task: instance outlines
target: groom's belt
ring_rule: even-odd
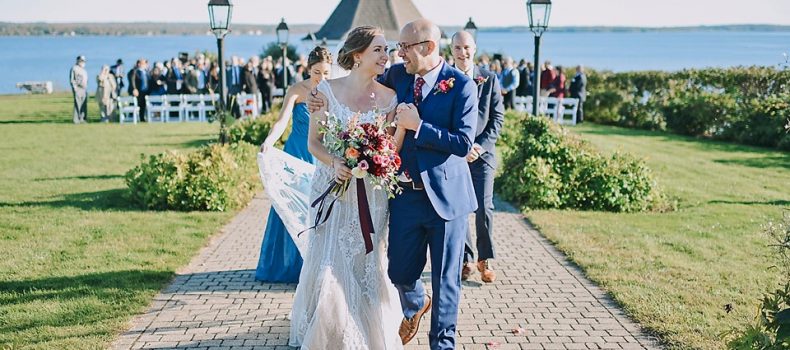
[[[403,181],[399,181],[398,183],[400,187],[404,188],[405,189],[409,189],[413,190],[420,191],[425,189],[424,184],[421,182],[409,181],[407,182]]]

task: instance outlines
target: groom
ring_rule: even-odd
[[[470,173],[465,157],[472,149],[478,113],[477,90],[474,82],[463,73],[445,63],[441,57],[439,43],[441,36],[439,28],[428,20],[420,19],[406,25],[401,32],[398,55],[404,60],[403,64],[393,65],[381,79],[382,83],[395,90],[400,103],[396,117],[398,125],[408,130],[401,149],[402,171],[398,180],[405,191],[390,201],[389,276],[399,292],[405,318],[401,324],[400,335],[405,344],[416,335],[422,317],[431,307],[432,311],[429,338],[431,350],[454,349],[458,307],[460,295],[462,258],[468,223],[468,214],[476,210],[477,203]],[[433,299],[427,295],[420,278],[426,264],[426,256],[430,246]]]

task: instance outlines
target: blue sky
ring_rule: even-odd
[[[731,24],[777,24],[790,25],[790,0],[554,0],[551,24],[559,26],[583,25],[626,26],[675,26]],[[0,22],[134,22],[138,21],[161,22],[207,22],[206,0],[81,0],[77,1],[57,0],[0,0]],[[498,26],[523,25],[527,23],[525,0],[412,0],[424,16],[442,25],[463,25],[470,15],[479,26]],[[267,24],[277,23],[284,16],[289,23],[323,23],[340,0],[234,0],[234,23]]]

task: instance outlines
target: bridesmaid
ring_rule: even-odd
[[[330,77],[332,59],[328,49],[317,47],[309,54],[307,68],[310,74],[310,79],[299,82],[289,88],[284,98],[283,107],[277,120],[261,147],[261,151],[265,153],[269,149],[280,139],[287,127],[289,120],[293,114],[293,123],[291,132],[285,144],[284,151],[293,156],[315,164],[313,156],[308,151],[307,144],[310,116],[306,103],[308,97],[321,81]],[[272,207],[268,218],[255,277],[257,281],[270,282],[297,283],[303,261],[292,239],[279,216]]]

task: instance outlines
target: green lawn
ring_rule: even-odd
[[[97,124],[71,125],[71,102],[69,94],[49,96],[0,96],[0,250],[0,349],[89,349],[106,347],[132,316],[144,311],[152,298],[172,277],[176,269],[184,265],[234,213],[193,213],[140,211],[125,200],[123,174],[140,161],[140,153],[151,154],[171,149],[193,148],[214,139],[218,128],[216,124],[195,123],[140,125]],[[95,102],[90,101],[91,120],[98,120]]]
[[[530,211],[525,214],[548,238],[554,242],[595,281],[605,288],[641,323],[661,336],[673,348],[721,349],[723,345],[721,333],[750,320],[756,315],[757,298],[778,280],[776,274],[767,270],[772,264],[767,238],[760,231],[761,225],[781,217],[783,209],[790,206],[790,154],[731,144],[712,142],[667,134],[593,125],[571,128],[605,152],[622,150],[645,158],[660,184],[670,196],[678,200],[678,210],[670,213],[647,213],[625,214],[547,210]],[[733,304],[734,312],[725,312],[725,304]]]

